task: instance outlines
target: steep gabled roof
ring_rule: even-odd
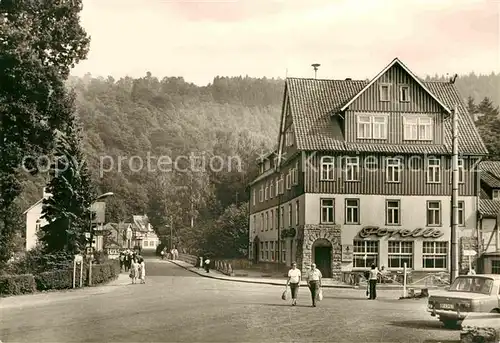
[[[26,210],[22,213],[25,214],[38,205],[43,201],[43,198],[39,200],[31,206]]]
[[[481,181],[482,181],[492,188],[500,188],[500,161],[482,161],[479,165],[481,172]]]
[[[286,86],[292,117],[294,124],[297,150],[321,151],[374,152],[387,153],[452,154],[452,119],[450,115],[444,122],[444,145],[387,144],[355,143],[345,142],[341,118],[331,115],[338,111],[367,85],[368,81],[356,80],[331,80],[286,78]],[[458,119],[458,138],[459,152],[466,155],[476,155],[481,156],[487,154],[487,150],[463,101],[455,85],[449,82],[422,82],[426,88],[448,108],[453,108],[456,104]]]
[[[346,103],[342,106],[340,110],[344,111],[363,93],[379,79],[383,75],[391,68],[395,65],[398,65],[413,78],[415,82],[421,86],[432,98],[438,102],[443,109],[449,114],[451,114],[451,110],[437,97],[427,88],[426,84],[419,80],[419,78],[397,58],[396,58],[388,65],[358,92]]]
[[[493,200],[489,199],[480,199],[479,202],[479,212],[483,217],[492,218],[497,218],[498,214],[500,211],[500,201]]]

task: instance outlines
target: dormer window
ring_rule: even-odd
[[[400,102],[409,102],[409,86],[401,86],[400,89]]]
[[[495,188],[492,192],[492,199],[495,200],[500,200],[500,190],[496,189]]]
[[[384,101],[385,102],[390,101],[390,85],[384,84],[386,85],[382,84],[384,85],[380,85],[380,91],[379,89],[380,95],[380,101]]]

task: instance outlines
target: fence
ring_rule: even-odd
[[[214,260],[216,261],[211,261],[210,266],[211,268],[216,270],[226,275],[230,276],[234,276],[234,273],[232,264],[224,261]],[[194,256],[195,255],[184,254],[180,253],[178,259],[181,261],[191,264],[196,267],[196,266],[201,267],[200,264],[200,257]]]

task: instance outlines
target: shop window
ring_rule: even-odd
[[[389,241],[388,248],[388,268],[403,268],[405,262],[408,268],[413,268],[413,242],[409,241]]]
[[[354,241],[353,258],[353,268],[369,268],[373,264],[378,265],[379,245],[379,241],[357,240]]]
[[[500,260],[492,260],[492,274],[500,274]]]
[[[434,269],[447,269],[448,246],[447,242],[423,242],[423,250],[422,254],[423,258],[422,264],[423,268]]]

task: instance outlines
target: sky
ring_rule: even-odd
[[[73,75],[112,76],[116,78],[125,76],[142,77],[149,71],[156,77],[181,76],[187,81],[200,85],[209,84],[215,76],[291,77],[315,77],[311,63],[319,63],[318,78],[339,79],[350,77],[354,79],[372,78],[396,57],[400,58],[413,72],[420,76],[439,74],[465,74],[473,71],[478,74],[500,72],[500,0],[220,0],[83,0],[84,7],[81,16],[82,25],[91,37],[90,51],[87,60],[81,62],[73,69]]]

